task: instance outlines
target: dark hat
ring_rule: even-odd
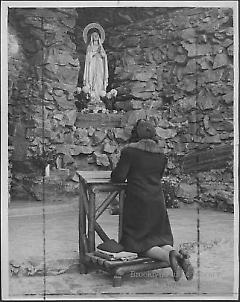
[[[151,139],[155,137],[156,137],[156,130],[154,126],[151,122],[142,120],[140,120],[137,125],[136,131],[139,139]]]
[[[114,239],[109,239],[111,240],[108,240],[97,246],[98,249],[109,252],[116,253],[120,252],[124,250],[123,246],[115,241]]]

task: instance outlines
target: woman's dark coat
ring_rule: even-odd
[[[124,202],[123,215],[123,230],[120,242],[124,247],[126,251],[141,253],[149,249],[154,246],[173,245],[173,238],[166,208],[161,184],[161,180],[167,161],[159,146],[154,140],[148,139],[143,139],[138,142],[130,144],[122,150],[120,159],[116,167],[113,171],[111,177],[113,182],[123,182],[126,178],[128,182],[126,193],[126,198]]]

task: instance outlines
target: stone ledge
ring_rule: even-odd
[[[109,114],[101,113],[77,113],[77,117],[76,119],[75,126],[81,128],[86,128],[90,127],[90,126],[94,128],[109,129],[117,127],[121,127],[121,122],[123,115],[121,114],[107,113]]]

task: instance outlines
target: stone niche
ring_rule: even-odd
[[[10,131],[9,135],[10,147],[16,145],[16,129],[20,122],[25,136],[24,158],[20,160],[34,164],[34,159],[43,157],[42,150],[44,145],[46,159],[51,163],[52,171],[58,165],[70,171],[69,178],[77,185],[74,171],[81,170],[112,169],[116,164],[122,148],[128,143],[133,125],[140,118],[149,118],[155,124],[164,152],[169,157],[166,176],[174,187],[176,198],[191,203],[195,197],[194,179],[189,175],[183,173],[181,159],[188,154],[218,148],[224,148],[233,144],[233,37],[232,10],[227,8],[180,8],[155,12],[153,7],[136,10],[127,10],[126,16],[116,9],[100,8],[92,14],[88,14],[86,9],[63,8],[9,9],[9,118]],[[116,89],[118,93],[107,113],[87,113],[77,107],[75,90],[81,83],[85,50],[81,32],[89,22],[98,22],[105,28],[106,38],[104,45],[109,61],[109,90]],[[227,200],[232,205],[232,193],[230,199],[227,192],[233,192],[233,177],[231,167],[231,159],[224,157],[225,166],[216,164],[210,172],[202,171],[202,180],[206,172],[210,176],[211,189],[202,183],[201,191],[203,204],[222,205],[223,200]],[[12,171],[12,178],[21,181],[22,173]],[[12,159],[17,154],[16,150],[12,150]],[[223,160],[219,150],[219,163]]]

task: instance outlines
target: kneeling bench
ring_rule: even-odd
[[[133,273],[131,272],[136,272],[152,270],[169,267],[169,264],[166,262],[159,261],[149,258],[137,258],[133,260],[128,261],[114,260],[107,260],[101,257],[97,256],[93,253],[87,253],[85,256],[85,261],[90,264],[90,263],[94,265],[94,267],[105,271],[109,273],[113,276],[113,287],[118,287],[122,285],[122,277],[125,275]]]
[[[97,222],[98,217],[104,212],[117,195],[119,195],[119,215],[118,240],[120,240],[122,232],[122,217],[124,197],[125,193],[126,183],[120,183],[116,184],[111,182],[111,171],[78,171],[80,188],[79,193],[79,253],[80,273],[87,273],[89,266],[106,271],[113,276],[113,286],[121,286],[123,276],[132,272],[146,271],[169,267],[169,263],[148,258],[140,257],[129,261],[115,260],[107,260],[95,254],[95,231],[103,241],[109,240],[110,239]],[[96,210],[95,203],[95,196],[97,192],[108,192],[109,194],[107,198],[102,203]],[[86,217],[88,221],[86,225]],[[87,225],[88,230],[85,229]]]

